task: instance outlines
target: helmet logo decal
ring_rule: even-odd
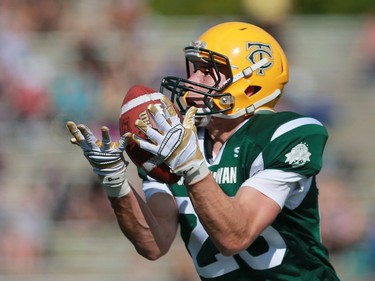
[[[268,58],[268,63],[262,66],[258,69],[256,73],[259,75],[264,75],[264,71],[272,66],[273,62],[272,63],[272,58],[273,58],[271,46],[269,44],[265,44],[257,42],[247,42],[247,50],[250,50],[250,54],[248,56],[249,61],[253,64],[254,64],[260,61],[260,60],[264,58]]]

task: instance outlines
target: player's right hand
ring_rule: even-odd
[[[94,173],[98,175],[103,184],[106,189],[108,196],[113,197],[120,197],[125,195],[130,192],[130,187],[127,181],[125,172],[128,164],[123,157],[123,153],[128,142],[131,137],[130,133],[123,135],[117,142],[112,142],[108,127],[101,127],[102,135],[102,141],[98,140],[88,127],[82,124],[78,125],[71,121],[68,121],[66,125],[73,137],[71,139],[71,143],[79,146],[83,150],[84,155],[91,165]]]
[[[198,144],[197,130],[194,124],[194,119],[197,108],[191,107],[186,114],[182,124],[170,100],[164,97],[160,98],[162,102],[161,106],[163,111],[161,111],[153,104],[149,105],[147,109],[151,114],[155,122],[156,130],[139,119],[135,123],[138,128],[144,132],[151,141],[141,139],[133,136],[134,141],[143,149],[162,158],[174,173],[184,178],[186,184],[193,184],[201,180],[210,173]]]

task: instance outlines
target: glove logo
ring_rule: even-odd
[[[117,180],[121,179],[119,178],[121,177],[112,178],[114,177],[109,177],[107,178],[108,182],[114,181]]]
[[[164,159],[168,159],[171,155],[181,143],[183,139],[184,133],[185,130],[181,124],[179,124],[169,130],[167,133],[160,146],[159,153],[159,155],[163,157]]]

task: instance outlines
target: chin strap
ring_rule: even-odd
[[[259,108],[264,105],[275,99],[281,94],[281,90],[280,89],[276,89],[272,94],[256,102],[250,106],[244,109],[244,110],[246,114],[250,114],[254,112]]]
[[[256,63],[244,69],[239,73],[233,76],[233,80],[232,83],[233,83],[237,82],[240,79],[246,77],[246,78],[251,76],[251,74],[269,62],[267,58],[264,58],[262,59]]]
[[[278,97],[281,93],[281,89],[276,89],[272,94],[260,100],[249,106],[248,107],[238,111],[234,114],[228,115],[222,113],[214,114],[211,116],[216,116],[225,119],[235,119],[239,117],[244,115],[248,115],[253,113],[262,106],[273,100]]]

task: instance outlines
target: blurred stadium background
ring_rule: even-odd
[[[321,195],[322,234],[340,277],[346,281],[364,281],[375,280],[375,182],[373,177],[375,165],[375,129],[375,6],[372,0],[299,1],[285,0],[188,1],[156,0],[80,0],[0,0],[0,280],[59,281],[131,280],[136,281],[191,281],[198,280],[179,237],[169,255],[154,263],[140,258],[118,229],[105,195],[78,148],[71,146],[65,124],[67,120],[86,123],[98,134],[101,125],[108,125],[116,138],[119,112],[124,93],[134,84],[144,84],[158,89],[160,79],[166,75],[184,72],[183,47],[208,27],[225,20],[241,20],[259,24],[279,39],[286,51],[291,67],[291,75],[280,110],[291,109],[317,117],[329,128],[330,136],[326,151],[324,170],[319,176]],[[128,175],[139,188],[139,181],[132,165]]]

